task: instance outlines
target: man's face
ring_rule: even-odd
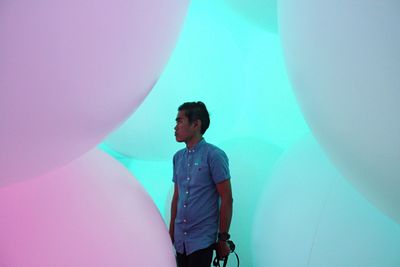
[[[192,139],[195,135],[195,126],[194,124],[190,124],[184,110],[178,112],[176,119],[175,133],[175,137],[177,142],[186,142]]]

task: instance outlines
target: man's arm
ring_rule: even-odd
[[[173,197],[171,203],[171,216],[170,221],[169,232],[171,239],[172,242],[174,242],[174,231],[175,221],[177,213],[177,205],[179,193],[178,192],[178,187],[176,183],[175,182],[174,188],[174,192]]]
[[[216,187],[221,199],[220,214],[219,233],[228,233],[229,231],[231,221],[232,217],[233,205],[232,191],[231,186],[230,179],[228,179],[216,185]],[[217,244],[217,251],[220,258],[226,257],[229,254],[230,250],[226,242],[219,240]]]

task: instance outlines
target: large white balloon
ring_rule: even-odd
[[[29,1],[25,0],[2,1],[0,5],[0,137],[0,186],[45,173],[70,161],[92,148],[134,111],[151,89],[159,77],[173,48],[186,12],[188,1],[164,0],[89,0],[85,1],[71,0],[54,1],[48,0]]]
[[[306,267],[335,267],[339,266],[348,267],[358,266],[371,267],[379,266],[386,267],[395,267],[400,265],[400,226],[373,206],[340,175],[321,150],[316,142],[310,136],[288,151],[278,163],[267,183],[258,210],[253,230],[253,249],[256,266],[286,267],[291,266]]]
[[[278,25],[277,20],[277,0],[224,0],[227,4],[231,6],[238,12],[243,15],[251,21],[267,30],[274,32],[277,32]]]
[[[84,267],[89,266],[164,266],[169,267],[176,266],[171,243],[167,230],[157,209],[149,196],[140,185],[123,166],[102,152],[94,150],[75,161],[49,174],[21,183],[0,188],[0,206],[2,234],[0,236],[0,266],[39,266],[43,267],[64,266]]]
[[[280,0],[279,5],[279,17],[280,29],[289,72],[305,116],[317,138],[344,175],[375,205],[400,222],[400,98],[400,78],[399,74],[400,64],[400,2],[396,0],[378,1],[373,0],[359,1],[345,1],[313,0],[298,1]]]

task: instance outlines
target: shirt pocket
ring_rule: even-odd
[[[200,163],[195,163],[194,166],[192,173],[193,178],[195,183],[201,186],[202,185],[209,185],[212,180],[210,176],[210,172],[208,164]]]

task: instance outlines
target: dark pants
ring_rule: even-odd
[[[204,249],[198,250],[189,255],[178,253],[176,258],[178,267],[210,267],[211,265],[213,253],[214,245],[212,245],[209,247]]]

